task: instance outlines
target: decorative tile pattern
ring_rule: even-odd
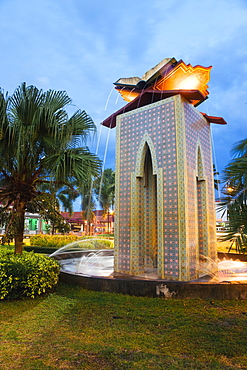
[[[115,271],[126,274],[139,275],[154,268],[160,278],[175,280],[191,280],[198,275],[198,263],[199,253],[215,257],[214,208],[212,166],[210,139],[210,129],[208,124],[197,110],[179,96],[175,96],[134,110],[117,117],[116,166],[116,208],[115,237]]]
[[[190,189],[191,183],[190,179],[196,177],[195,187],[193,192],[191,192],[188,210],[188,217],[189,223],[188,227],[190,231],[188,235],[189,243],[196,245],[190,251],[190,273],[193,277],[197,259],[198,261],[198,253],[215,260],[216,256],[216,242],[215,219],[214,193],[213,176],[213,170],[211,144],[211,138],[210,125],[194,107],[185,102],[184,105],[186,137],[186,145],[187,173],[187,188]],[[195,223],[193,219],[195,212],[195,207],[198,216]],[[195,241],[195,234],[198,234],[198,239]]]

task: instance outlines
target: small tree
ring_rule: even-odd
[[[110,169],[105,169],[102,175],[98,177],[94,183],[94,190],[101,207],[102,207],[104,216],[108,215],[108,233],[109,231],[109,213],[111,206],[112,208],[114,204],[115,194],[115,173],[113,170],[109,168]]]
[[[15,237],[15,253],[22,253],[24,226],[24,216],[26,211],[30,209],[37,211],[49,218],[55,217],[58,213],[54,204],[45,200],[49,193],[52,198],[53,189],[58,190],[64,187],[72,188],[75,180],[81,183],[87,180],[88,170],[95,176],[99,173],[101,164],[98,157],[89,152],[88,148],[84,146],[89,133],[95,131],[95,125],[85,111],[78,110],[69,118],[65,108],[72,102],[66,92],[49,90],[45,92],[33,86],[28,86],[24,83],[15,90],[13,95],[9,97],[0,90],[0,202],[2,203],[0,221],[6,225],[6,234]],[[41,184],[51,184],[50,192],[41,191]]]
[[[232,150],[232,153],[235,158],[227,165],[224,171],[224,180],[226,184],[224,189],[225,197],[221,205],[221,209],[228,213],[229,225],[228,234],[226,239],[233,239],[236,241],[238,250],[242,252],[247,252],[247,239],[245,234],[247,229],[247,138],[235,144]]]

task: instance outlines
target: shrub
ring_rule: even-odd
[[[39,253],[49,255],[55,252],[56,250],[57,252],[57,248],[46,247],[34,246],[24,246],[24,250],[28,252],[33,251],[35,253]]]
[[[109,237],[108,240],[102,236],[82,236],[84,237],[73,235],[35,235],[30,237],[30,243],[31,247],[26,247],[25,245],[25,250],[32,250],[34,246],[40,247],[42,253],[54,253],[54,248],[58,249],[77,240],[81,240],[86,239],[87,241],[83,246],[84,249],[101,249],[114,248],[114,242],[112,237]],[[35,248],[35,252],[39,252],[37,248]],[[53,248],[53,250],[49,249],[47,248]],[[90,238],[90,242],[88,241]]]
[[[30,236],[30,245],[35,246],[47,247],[52,248],[60,248],[70,243],[79,239],[81,237],[79,237],[75,235],[40,235],[42,234],[38,235]]]
[[[82,249],[97,249],[95,250],[104,249],[113,249],[114,247],[114,241],[112,240],[102,240],[95,238],[84,238],[85,242],[82,238],[78,243],[74,244],[73,243],[74,248],[80,247]],[[80,242],[82,241],[84,242]]]
[[[105,249],[114,248],[114,242],[111,240],[95,240],[93,243],[94,248],[97,249]]]
[[[48,257],[42,255],[38,255],[32,252],[26,252],[24,251],[22,255],[16,254],[9,250],[5,249],[0,251],[0,299],[15,299],[25,297],[29,297],[33,298],[46,292],[54,287],[57,283],[60,269],[58,262]]]
[[[98,234],[97,237],[101,237],[110,239],[114,239],[114,234]]]

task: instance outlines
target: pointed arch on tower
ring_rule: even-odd
[[[151,156],[152,161],[153,175],[157,175],[158,173],[158,167],[156,154],[155,147],[152,140],[150,136],[146,131],[144,134],[139,146],[137,153],[136,159],[135,174],[136,177],[143,177],[144,175],[144,166],[147,149],[148,148],[149,148]]]
[[[164,186],[163,179],[163,169],[158,167],[157,155],[154,144],[149,134],[145,132],[138,148],[136,156],[136,160],[135,171],[131,173],[131,218],[130,237],[131,243],[130,251],[131,255],[130,262],[130,268],[131,274],[138,275],[143,274],[145,270],[153,266],[157,270],[157,274],[160,278],[164,278],[164,265],[162,262],[164,259],[164,220],[163,190]]]
[[[198,140],[197,144],[196,157],[196,175],[198,179],[198,181],[202,181],[205,180],[205,173],[204,162],[203,153],[201,145],[201,144]]]
[[[196,165],[196,182],[197,204],[197,212],[198,234],[198,253],[201,255],[208,255],[208,220],[209,214],[208,216],[207,197],[207,184],[205,172],[205,162],[202,147],[200,142],[198,140],[197,144]]]

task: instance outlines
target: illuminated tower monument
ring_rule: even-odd
[[[213,172],[211,149],[210,123],[226,124],[223,118],[210,116],[200,112],[195,108],[206,99],[208,94],[207,87],[211,67],[186,65],[182,60],[176,61],[173,57],[164,60],[140,78],[121,78],[114,85],[128,104],[101,123],[110,128],[117,127],[116,152],[116,195],[115,240],[115,275],[124,274],[140,276],[150,271],[154,271],[159,279],[189,281],[199,277],[199,256],[203,255],[216,261],[216,235]]]

